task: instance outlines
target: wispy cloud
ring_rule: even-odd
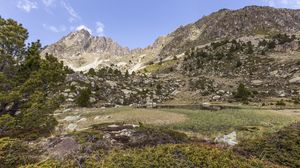
[[[87,31],[91,34],[92,34],[92,30],[86,26],[85,25],[81,25],[79,26],[74,30],[78,31],[83,29]]]
[[[56,0],[42,0],[43,4],[47,7],[51,7],[50,6],[54,5]]]
[[[29,12],[33,9],[37,9],[38,7],[38,5],[36,1],[26,0],[19,0],[17,4],[17,7],[20,9],[24,10],[25,12]]]
[[[296,8],[300,8],[300,0],[263,0],[268,3],[268,5],[275,7],[281,7]]]
[[[76,11],[68,4],[64,1],[61,1],[61,5],[65,8],[69,15],[69,21],[72,22],[76,20],[80,20],[80,17]]]
[[[55,26],[51,25],[43,24],[43,27],[48,30],[53,31],[51,32],[58,33],[65,32],[67,29],[65,25]]]
[[[99,21],[97,22],[96,23],[96,32],[98,35],[99,36],[103,36],[104,34],[104,26],[105,28],[104,24]]]

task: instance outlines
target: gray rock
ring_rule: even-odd
[[[75,131],[78,126],[77,124],[72,123],[68,125],[67,128],[68,131]]]
[[[255,80],[251,81],[251,84],[255,86],[261,86],[263,83],[263,81],[259,80]]]
[[[94,97],[90,97],[89,102],[91,103],[95,103],[97,101]]]
[[[63,121],[72,122],[79,120],[80,120],[80,115],[78,116],[68,116],[63,119]]]
[[[294,78],[289,80],[289,83],[294,84],[300,84],[300,77],[296,77]]]
[[[223,90],[218,90],[217,93],[219,95],[224,95],[225,93],[225,91]]]
[[[215,101],[222,99],[221,98],[221,96],[217,95],[215,97],[214,95],[212,99]]]
[[[68,93],[72,91],[69,89],[67,89],[63,92]]]
[[[215,139],[215,143],[219,143],[224,144],[231,146],[234,146],[238,144],[237,139],[237,135],[235,131],[227,135],[220,136]]]

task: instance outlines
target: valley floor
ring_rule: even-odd
[[[257,137],[265,133],[270,133],[290,124],[296,122],[300,122],[300,109],[292,109],[256,108],[252,107],[242,106],[234,109],[210,110],[175,108],[140,108],[128,107],[106,108],[71,108],[57,111],[56,116],[60,124],[60,131],[64,133],[83,130],[90,128],[93,125],[107,123],[124,123],[137,124],[142,123],[146,125],[171,129],[186,133],[187,135],[205,139],[212,139],[221,134],[228,134],[234,131],[237,131],[237,139],[244,139]]]

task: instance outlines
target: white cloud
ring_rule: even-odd
[[[42,0],[43,4],[47,7],[54,5],[55,1],[56,0]]]
[[[72,22],[76,20],[79,20],[80,18],[80,17],[76,11],[69,5],[64,1],[61,1],[61,5],[66,9],[70,17],[69,16],[69,21]]]
[[[25,11],[25,12],[29,12],[33,9],[37,9],[38,7],[37,2],[29,0],[19,0],[17,6],[19,8]]]
[[[67,30],[66,26],[62,25],[55,27],[57,26],[43,24],[43,27],[48,30],[53,31],[51,32],[58,33],[65,32]]]
[[[300,8],[300,0],[263,0],[266,2],[271,6],[276,7],[280,7],[295,8]]]
[[[85,25],[81,25],[77,27],[76,30],[77,31],[82,30],[83,29],[87,31],[91,34],[92,34],[92,30],[86,26]]]
[[[104,26],[105,28],[104,24],[98,21],[97,23],[96,21],[96,31],[98,35],[99,36],[103,36],[104,34]]]

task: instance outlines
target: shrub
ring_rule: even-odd
[[[81,167],[109,168],[160,168],[183,167],[195,167],[224,168],[238,167],[239,168],[274,168],[279,167],[256,159],[248,159],[237,155],[230,150],[224,150],[213,147],[198,145],[191,144],[179,145],[167,144],[169,145],[160,145],[156,147],[149,147],[138,149],[118,150],[114,150],[108,153],[106,153],[101,150],[92,153],[90,157],[86,158],[85,163],[82,163]],[[23,168],[52,167],[61,167],[66,168],[77,167],[75,161],[68,160],[63,162],[63,164],[60,164],[55,161],[48,160],[46,162],[33,165],[28,165]]]
[[[284,102],[282,98],[281,100],[276,102],[276,106],[286,106],[285,102]]]
[[[91,93],[91,90],[89,89],[84,89],[80,90],[80,92],[78,98],[76,100],[77,105],[81,107],[88,107],[90,105],[90,101],[89,101]]]
[[[95,76],[96,74],[96,72],[94,68],[91,68],[90,70],[89,68],[88,75]]]
[[[135,149],[127,150],[119,152],[112,152],[108,157],[103,160],[103,166],[108,168],[113,167],[122,167],[126,168],[135,167],[145,168],[156,167],[210,167],[214,168],[221,167],[238,167],[242,168],[251,167],[269,167],[260,161],[252,159],[246,159],[238,156],[229,150],[221,150],[216,148],[203,146],[199,145],[161,145],[154,148],[149,147],[144,149]],[[91,163],[90,167],[93,167],[97,165],[94,161],[88,161]]]
[[[238,152],[246,156],[255,156],[269,161],[281,165],[294,168],[300,167],[300,143],[299,145],[300,139],[300,123],[296,123],[286,127],[275,133],[270,135],[266,135],[262,138],[258,139],[254,139],[254,140],[241,143],[237,148]]]
[[[0,116],[0,137],[4,136],[8,136],[14,131],[16,123],[15,118],[9,115],[9,114],[5,114],[7,115]]]
[[[3,168],[15,168],[21,165],[35,163],[37,160],[38,152],[31,148],[20,140],[16,140],[8,138],[3,138],[1,139],[0,140],[0,167]]]
[[[244,84],[240,84],[238,88],[237,87],[237,91],[238,92],[234,93],[234,98],[240,101],[244,101],[244,102],[248,101],[249,98],[252,94],[252,92],[246,88]]]

